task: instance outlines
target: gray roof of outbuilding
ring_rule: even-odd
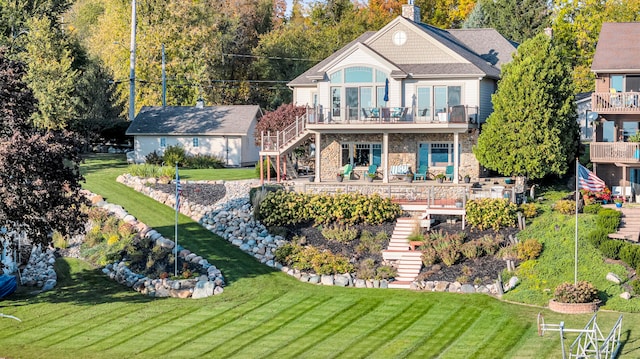
[[[254,118],[258,117],[261,112],[260,107],[256,105],[231,105],[227,106],[207,106],[202,108],[183,106],[153,107],[143,107],[129,127],[126,133],[128,135],[246,135],[249,131]]]
[[[470,63],[464,64],[457,63],[443,64],[394,64],[406,74],[410,73],[416,78],[431,76],[463,75],[484,76],[499,78],[501,65],[511,61],[518,44],[508,40],[494,29],[443,30],[430,25],[407,20],[406,22],[417,27],[468,61]],[[365,46],[368,39],[374,36],[377,32],[367,32],[362,35],[288,83],[291,86],[314,85],[314,81],[320,74],[319,69],[343,54],[356,43],[361,43]],[[383,54],[378,54],[383,58]]]
[[[640,22],[626,22],[624,23],[603,23],[601,29],[591,68],[595,72],[640,72],[640,40]]]

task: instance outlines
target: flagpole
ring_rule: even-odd
[[[175,249],[174,263],[175,267],[174,272],[174,276],[177,277],[178,247],[178,215],[179,207],[178,209],[179,201],[179,185],[180,187],[179,180],[178,168],[178,164],[176,161],[176,179],[175,183],[176,189],[175,187],[176,192],[175,211],[175,240],[174,251]]]
[[[576,173],[575,202],[576,200],[575,207],[575,249],[574,280],[574,285],[577,285],[578,267],[578,223],[579,189],[579,172],[578,174],[579,168],[579,158],[576,158]]]

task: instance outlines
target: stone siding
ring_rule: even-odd
[[[341,144],[347,142],[354,143],[382,143],[382,134],[329,134],[321,136],[321,181],[335,181],[336,175],[342,166]],[[413,172],[416,170],[419,143],[440,141],[453,142],[454,136],[450,133],[444,134],[433,133],[429,134],[389,134],[389,166],[404,164],[409,164]],[[475,129],[468,133],[459,134],[460,154],[460,162],[459,173],[461,177],[468,175],[473,178],[480,177],[480,166],[471,149],[476,144],[479,132]],[[445,167],[429,168],[429,173],[444,173]]]

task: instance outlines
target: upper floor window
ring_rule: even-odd
[[[340,70],[330,75],[330,82],[333,83],[342,83],[342,70]]]
[[[345,78],[345,83],[369,83],[373,82],[373,69],[368,67],[349,67],[344,70]]]
[[[611,82],[609,86],[619,92],[640,92],[640,75],[625,75],[627,76],[619,75],[612,75],[610,79]]]
[[[199,138],[195,137],[194,139],[193,137],[193,147],[199,147]]]
[[[166,146],[166,139],[165,137],[161,137],[160,140],[160,146],[161,148],[165,148]]]
[[[383,71],[364,66],[352,66],[335,72],[329,75],[330,83],[334,84],[351,83],[384,83],[388,78],[387,74]]]

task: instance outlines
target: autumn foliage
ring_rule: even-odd
[[[292,104],[283,104],[275,110],[266,113],[259,121],[256,127],[255,136],[256,144],[260,144],[261,135],[263,131],[265,133],[270,132],[275,135],[276,132],[284,129],[295,121],[297,117],[303,116],[306,112],[306,108],[303,106],[296,106]]]

